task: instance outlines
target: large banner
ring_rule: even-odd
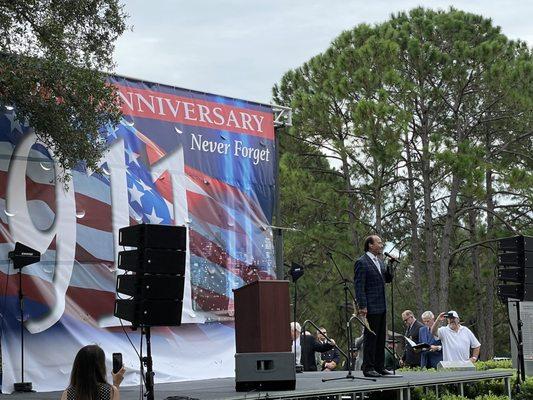
[[[142,223],[188,226],[188,247],[182,327],[152,329],[155,382],[231,376],[234,372],[233,290],[253,280],[274,278],[274,252],[271,225],[274,201],[275,146],[272,109],[268,106],[113,76],[109,82],[117,87],[124,116],[119,126],[102,126],[101,133],[110,148],[101,160],[101,173],[80,168],[72,172],[73,180],[66,187],[56,179],[65,173],[54,160],[54,150],[38,142],[32,128],[15,120],[16,108],[7,107],[0,112],[0,164],[1,194],[0,253],[2,393],[12,393],[13,383],[21,380],[20,320],[18,295],[19,277],[7,258],[17,240],[42,252],[41,262],[22,269],[22,285],[24,293],[24,377],[38,392],[66,388],[73,359],[79,347],[97,342],[106,351],[109,371],[111,352],[122,352],[127,372],[124,385],[139,384],[139,366],[140,334],[122,325],[113,315],[117,271],[118,230],[125,226]]]

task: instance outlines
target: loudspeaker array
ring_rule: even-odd
[[[514,237],[499,239],[498,266],[498,294],[503,299],[516,299],[522,301],[533,301],[533,237],[520,235]]]
[[[186,243],[187,233],[185,227],[161,225],[142,224],[123,228],[119,230],[119,244],[128,247],[137,247],[133,250],[119,251],[118,268],[127,272],[123,275],[119,275],[117,279],[116,292],[131,297],[128,299],[116,299],[114,316],[131,322],[133,326],[179,326],[181,322],[182,306],[186,258]]]

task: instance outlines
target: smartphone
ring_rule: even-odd
[[[122,367],[123,366],[122,355],[121,353],[113,353],[112,355],[113,369],[113,373],[115,373],[116,374]]]

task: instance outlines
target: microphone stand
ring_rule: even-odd
[[[293,316],[293,320],[294,324],[293,329],[293,334],[294,340],[293,338],[294,348],[294,356],[295,368],[296,372],[301,372],[299,366],[297,362],[297,348],[296,350],[297,342],[297,331],[296,327],[297,305],[297,280],[294,280],[294,293]],[[302,343],[300,343],[301,347]]]
[[[14,392],[33,392],[32,386],[32,382],[25,382],[24,377],[24,297],[22,281],[22,267],[14,267],[18,269],[18,281],[19,285],[18,292],[19,305],[20,319],[20,329],[21,351],[21,382],[14,383]]]
[[[363,322],[355,315],[350,318],[348,312],[348,292],[356,303],[355,297],[350,290],[347,284],[352,282],[346,279],[340,270],[334,259],[329,252],[328,255],[342,280],[343,287],[344,291],[345,311],[345,320],[347,333],[348,343],[348,348],[347,355],[343,353],[347,360],[348,373],[345,377],[322,379],[322,382],[344,379],[358,379],[362,380],[377,381],[373,378],[361,377],[355,377],[352,373],[352,355],[350,350],[353,343],[351,324],[351,321],[355,318],[364,326]]]
[[[397,359],[396,350],[396,336],[394,318],[395,314],[394,303],[394,286],[395,270],[394,263],[399,261],[390,257],[389,258],[387,269],[388,269],[391,276],[391,283],[390,287],[391,299],[391,327],[393,335],[393,347],[392,351],[393,355],[393,359],[396,360]],[[393,364],[393,374],[396,375],[396,368],[394,368],[394,362]]]

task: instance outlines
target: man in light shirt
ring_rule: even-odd
[[[295,353],[295,362],[296,366],[301,365],[301,348],[300,339],[301,327],[299,323],[297,322],[291,322],[290,325],[290,329],[292,344],[292,352]]]
[[[461,325],[457,311],[452,310],[447,313],[441,312],[431,328],[431,333],[442,341],[443,361],[470,361],[474,363],[478,360],[481,345],[470,329]],[[445,320],[447,318],[447,325],[439,327],[439,323]]]

